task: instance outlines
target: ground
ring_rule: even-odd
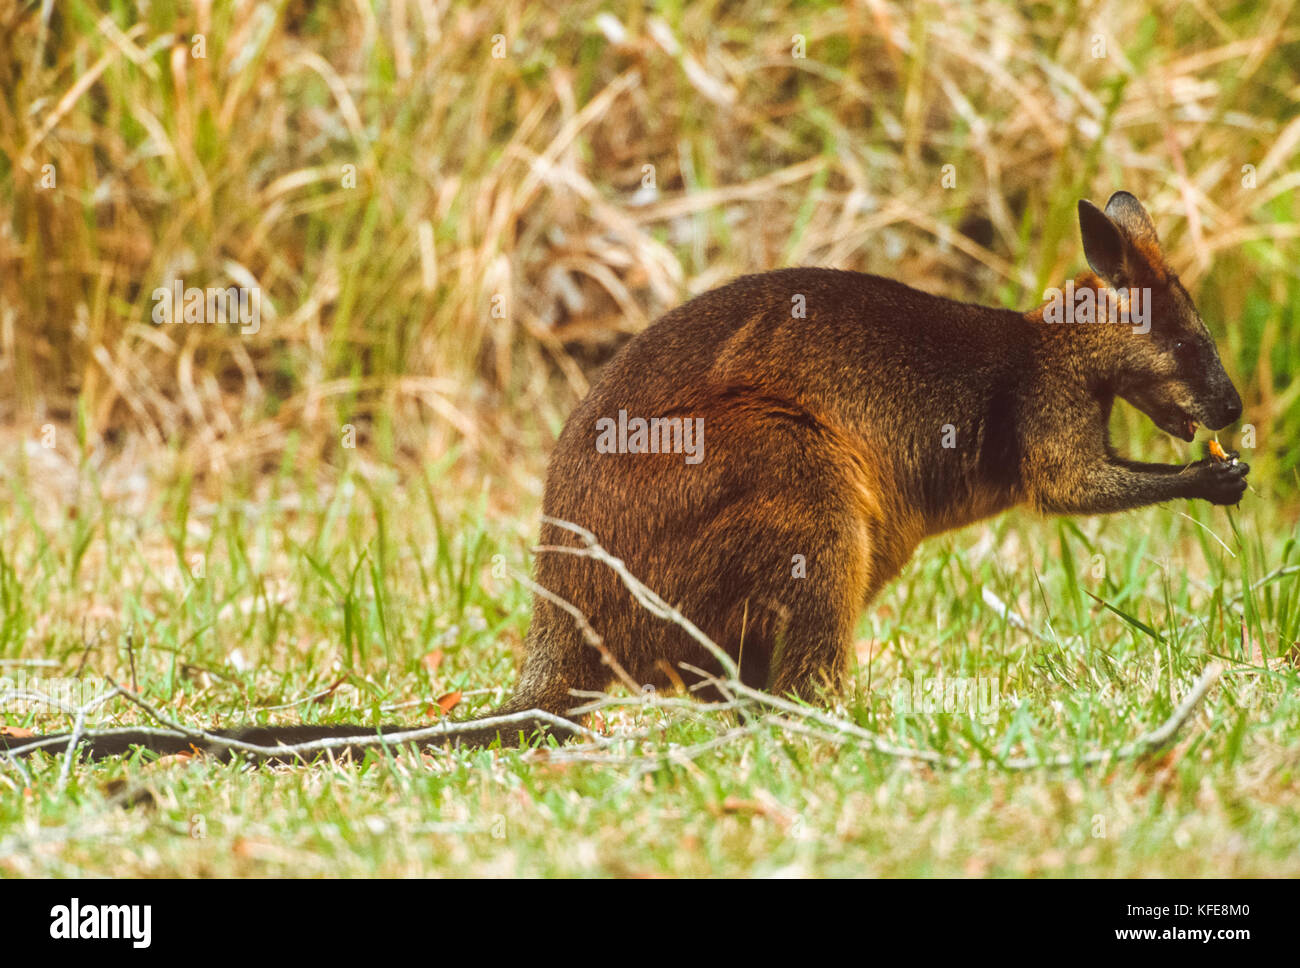
[[[61,780],[62,757],[40,757],[0,768],[0,867],[10,875],[220,876],[348,874],[1294,875],[1300,871],[1300,703],[1295,662],[1300,638],[1300,557],[1294,523],[1257,492],[1234,511],[1184,504],[1076,523],[1018,513],[930,542],[861,620],[853,693],[823,715],[856,724],[895,746],[937,753],[968,765],[937,766],[883,753],[804,714],[753,714],[670,701],[645,709],[630,697],[599,711],[596,729],[629,740],[609,746],[398,757],[297,768],[255,769],[192,758],[74,765]],[[29,447],[0,522],[0,618],[7,677],[40,687],[53,675],[77,683],[82,702],[116,682],[135,688],[168,715],[200,727],[240,721],[436,721],[440,698],[459,716],[491,707],[512,684],[530,600],[511,572],[526,571],[536,506],[498,514],[492,481],[470,499],[411,500],[411,494],[475,494],[432,471],[421,485],[344,471],[336,486],[320,490],[291,467],[245,494],[232,485],[214,500],[128,483],[139,466],[96,474]],[[1080,766],[1089,752],[1117,750],[1163,723],[1212,660],[1225,669],[1169,747],[1154,755]],[[66,729],[70,716],[34,710],[6,717],[13,726]],[[99,725],[146,721],[139,709],[116,698]],[[923,683],[942,677],[971,687],[936,704]],[[1076,758],[1071,768],[1009,770],[1006,760]],[[83,481],[72,513],[62,493]]]

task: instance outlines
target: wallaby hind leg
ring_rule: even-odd
[[[703,524],[696,539],[683,556],[701,570],[698,581],[683,598],[683,610],[737,662],[741,680],[748,686],[812,700],[821,689],[838,690],[847,679],[854,628],[868,595],[871,574],[870,529],[861,502],[840,468],[810,468],[800,487],[782,489],[776,494],[747,494],[734,507]],[[698,651],[694,662],[709,670],[717,665]],[[773,505],[783,508],[778,516],[771,512]]]
[[[836,693],[845,686],[848,676],[853,624],[819,610],[811,614],[792,613],[783,634],[779,635],[774,646],[774,656],[768,683],[768,691],[781,696],[794,695],[808,702],[816,701],[822,692]]]
[[[809,702],[818,699],[821,692],[838,692],[847,684],[855,626],[864,601],[866,557],[859,530],[844,527],[828,543],[824,532],[819,535],[821,545],[804,545],[818,548],[817,554],[807,556],[804,577],[787,580],[788,591],[783,598],[784,607],[772,630],[771,657],[765,688],[782,697],[793,694]]]
[[[864,597],[865,550],[849,540],[827,542],[827,531],[770,525],[765,528],[745,517],[737,536],[708,535],[692,548],[688,560],[703,561],[710,547],[746,547],[745,555],[714,560],[706,576],[718,571],[718,578],[701,581],[703,587],[683,603],[683,614],[698,617],[697,624],[737,663],[740,680],[749,687],[813,699],[819,690],[842,687],[848,671],[852,636]],[[679,632],[670,637],[693,665],[718,673],[718,664]],[[834,516],[804,507],[790,518],[826,523],[832,533]],[[704,690],[701,697],[718,698],[715,690]]]

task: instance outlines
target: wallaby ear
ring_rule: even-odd
[[[1089,201],[1081,199],[1078,204],[1081,233],[1086,258],[1093,270],[1112,288],[1121,288],[1127,285],[1129,269],[1128,244],[1121,229],[1108,216]]]
[[[1159,252],[1159,241],[1155,226],[1145,209],[1135,196],[1125,191],[1116,191],[1107,202],[1105,213],[1111,220],[1117,224],[1133,243],[1144,249],[1154,247],[1155,251]]]

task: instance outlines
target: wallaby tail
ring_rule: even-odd
[[[601,674],[586,667],[593,662],[581,640],[555,643],[546,638],[528,653],[514,695],[497,709],[477,718],[446,724],[447,733],[418,739],[393,739],[392,749],[417,745],[424,749],[503,747],[516,747],[553,734],[560,740],[584,730],[568,715],[575,702],[569,685],[591,688]],[[127,755],[137,748],[159,755],[200,752],[225,761],[241,755],[255,761],[288,763],[309,761],[327,755],[340,756],[347,752],[360,759],[368,749],[383,749],[374,739],[440,727],[436,722],[417,725],[315,725],[247,726],[205,731],[209,739],[170,728],[134,728],[99,731],[78,743],[81,756],[91,759]],[[55,755],[64,753],[73,735],[62,733],[43,736],[21,737],[0,735],[0,764],[8,755],[26,755],[41,750]],[[278,753],[277,747],[336,740],[307,751]],[[220,741],[229,740],[263,748],[259,751],[239,750]],[[567,657],[578,656],[576,668],[566,664]],[[365,745],[348,743],[347,740],[370,740]],[[543,634],[533,628],[529,636]]]
[[[78,741],[79,756],[90,759],[128,755],[137,748],[159,755],[199,752],[227,761],[239,755],[263,762],[306,762],[325,755],[341,756],[346,753],[360,759],[367,750],[385,748],[373,742],[376,736],[398,735],[438,724],[365,726],[347,725],[301,725],[244,727],[207,731],[207,735],[264,748],[256,753],[169,729],[136,728],[99,731]],[[526,717],[520,720],[478,728],[469,728],[418,740],[395,740],[391,748],[406,748],[414,744],[426,749],[463,748],[510,747],[525,745],[540,736],[555,734],[559,738],[580,728],[575,724],[566,729],[567,720],[550,717]],[[72,738],[70,733],[23,737],[0,735],[0,754],[23,756],[39,751],[62,755]],[[333,743],[306,752],[276,754],[274,748],[328,740],[364,739],[372,740],[366,744]],[[530,710],[513,700],[483,717],[450,724],[457,727]]]

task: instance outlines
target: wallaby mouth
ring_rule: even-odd
[[[1150,417],[1159,428],[1175,437],[1188,442],[1193,441],[1199,424],[1203,424],[1210,430],[1220,430],[1232,423],[1241,415],[1240,406],[1229,405],[1212,409],[1199,406],[1195,407],[1196,417],[1187,409],[1172,403],[1166,403],[1149,406],[1137,401],[1131,401]]]
[[[1175,414],[1168,426],[1160,425],[1162,429],[1174,436],[1188,442],[1193,441],[1198,424],[1196,420],[1188,413],[1180,408],[1174,407]]]
[[[1172,393],[1156,391],[1146,391],[1124,395],[1126,399],[1150,418],[1157,427],[1174,437],[1189,442],[1193,441],[1199,420],[1187,409],[1171,400]],[[1198,406],[1198,416],[1204,417]]]

